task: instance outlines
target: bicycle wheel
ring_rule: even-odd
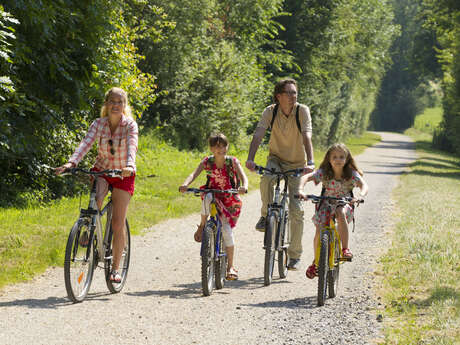
[[[327,286],[327,273],[329,269],[328,265],[329,253],[328,254],[329,248],[329,233],[325,231],[321,233],[320,244],[320,254],[318,266],[318,285],[317,306],[323,306],[326,298]]]
[[[267,286],[271,284],[272,280],[274,264],[275,252],[275,248],[274,241],[277,227],[278,223],[278,220],[275,214],[270,214],[268,217],[264,240],[265,244],[265,250],[264,273],[264,285]]]
[[[334,298],[337,295],[339,278],[340,266],[340,250],[339,241],[337,237],[334,237],[334,267],[333,269],[328,271],[327,277],[328,285],[328,294],[330,298]]]
[[[215,272],[215,281],[216,289],[221,289],[224,287],[226,276],[227,261],[227,257],[225,253],[224,243],[222,233],[220,233],[218,244],[219,251],[220,255],[217,258],[215,262],[216,263]]]
[[[118,270],[121,276],[121,282],[119,283],[110,280],[110,274],[112,270],[113,261],[112,246],[112,240],[113,234],[112,227],[111,224],[109,230],[110,232],[108,238],[108,247],[105,254],[104,267],[105,272],[106,284],[108,288],[111,293],[116,293],[120,292],[125,285],[128,273],[130,260],[130,231],[127,219],[124,228],[125,240],[125,244],[120,261]]]
[[[84,219],[79,219],[73,226],[69,235],[66,247],[64,265],[64,272],[65,284],[68,297],[75,303],[83,301],[89,291],[92,281],[94,269],[94,242],[89,243],[88,240],[80,241],[84,235],[85,240],[90,238],[89,221]]]
[[[214,225],[209,223],[208,223],[203,231],[202,242],[202,253],[201,251],[202,261],[201,265],[202,273],[201,271],[203,295],[208,296],[212,293],[214,287],[215,277],[215,272],[214,274],[215,266],[215,238]]]
[[[281,234],[280,235],[280,244],[278,252],[278,269],[280,277],[281,278],[286,278],[288,273],[288,269],[287,266],[289,258],[288,257],[287,245],[289,229],[289,221],[288,217],[285,217],[285,223],[284,228]]]

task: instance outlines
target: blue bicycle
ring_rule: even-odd
[[[197,196],[204,194],[211,193],[212,197],[210,205],[210,216],[203,230],[200,254],[202,259],[201,266],[201,275],[203,294],[207,296],[211,295],[214,288],[221,289],[224,287],[226,277],[227,261],[227,257],[224,246],[222,231],[222,223],[217,208],[215,200],[215,193],[238,194],[238,190],[234,189],[225,190],[213,189],[207,189],[187,188],[186,192],[193,193]]]

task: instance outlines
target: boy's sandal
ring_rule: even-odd
[[[349,248],[343,248],[342,251],[342,256],[344,259],[351,260],[353,257],[353,255]]]
[[[121,283],[122,278],[121,277],[120,273],[116,270],[112,270],[112,272],[110,274],[110,281],[116,283]]]
[[[201,227],[201,232],[200,229],[200,225],[197,225],[197,229],[195,233],[194,234],[194,240],[197,242],[201,242],[202,240],[202,232],[204,227],[205,226]]]
[[[312,279],[316,277],[317,276],[317,272],[316,265],[313,263],[307,268],[306,273],[307,278]]]
[[[228,272],[227,270],[226,279],[227,280],[237,280],[238,278],[238,273],[237,273],[238,271],[232,267]]]
[[[79,245],[86,248],[87,247],[89,243],[89,238],[87,230],[80,235],[79,241]]]

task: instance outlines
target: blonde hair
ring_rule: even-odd
[[[129,107],[128,99],[128,95],[126,91],[121,88],[115,87],[113,87],[110,89],[105,93],[104,102],[100,112],[100,115],[102,118],[108,116],[107,105],[106,105],[109,100],[110,96],[114,95],[118,95],[122,98],[123,106],[123,113],[125,116],[135,120],[132,114],[132,111],[130,105]]]
[[[342,143],[336,143],[329,147],[323,160],[319,168],[322,169],[324,176],[325,180],[332,180],[334,177],[334,173],[332,167],[330,163],[330,156],[334,150],[339,150],[343,151],[346,155],[346,161],[343,170],[343,177],[346,181],[352,177],[352,171],[354,170],[358,172],[363,177],[363,172],[358,168],[354,159],[346,145]]]

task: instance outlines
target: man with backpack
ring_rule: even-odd
[[[282,171],[298,168],[304,168],[306,173],[314,171],[314,163],[312,139],[312,128],[310,112],[308,106],[297,103],[297,82],[293,79],[285,79],[280,81],[275,85],[273,97],[275,103],[267,107],[264,111],[255,131],[250,146],[246,166],[251,172],[255,170],[254,158],[267,129],[271,129],[269,144],[269,153],[266,168]],[[288,251],[289,258],[288,269],[297,271],[302,251],[302,241],[304,217],[304,211],[299,199],[295,199],[294,195],[298,192],[300,177],[291,177],[288,184],[289,196],[289,215],[291,227],[291,241]],[[260,183],[260,190],[262,203],[261,216],[255,227],[260,231],[265,231],[268,204],[273,201],[273,188],[275,180],[274,176],[262,175]]]

